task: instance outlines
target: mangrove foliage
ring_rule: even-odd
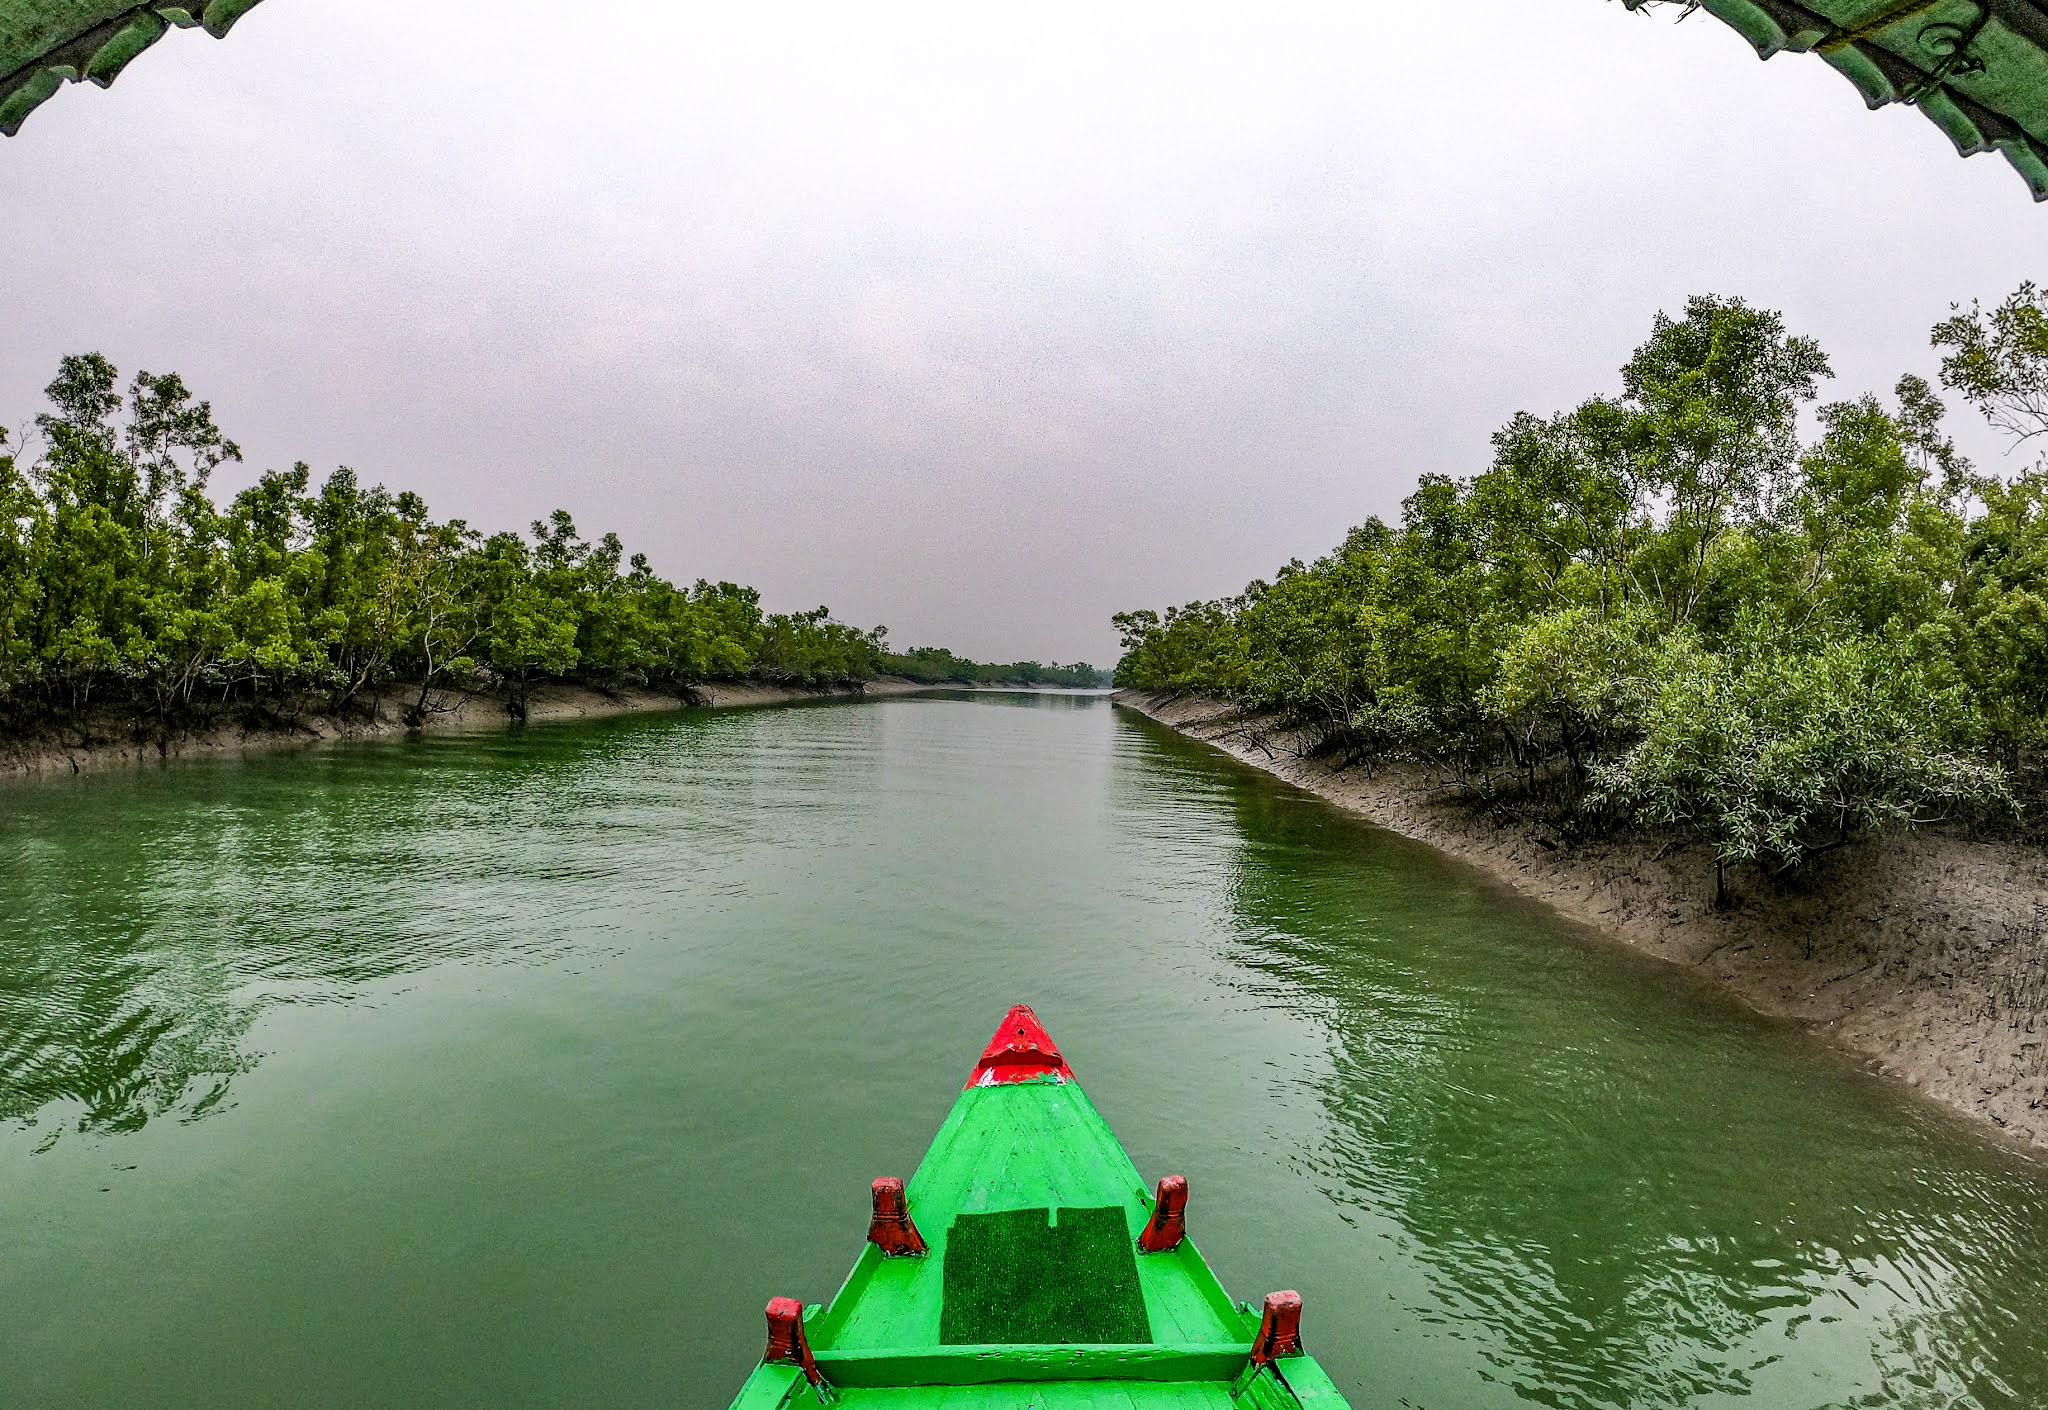
[[[562,509],[532,524],[529,533],[479,531],[460,519],[436,519],[420,494],[364,484],[346,467],[315,483],[306,465],[268,472],[220,505],[208,491],[213,476],[242,453],[177,374],[139,373],[126,385],[102,355],[65,357],[23,449],[0,430],[0,731],[25,732],[96,709],[175,728],[227,708],[284,715],[310,711],[344,715],[388,694],[412,723],[478,690],[501,695],[513,715],[523,715],[530,692],[545,681],[687,690],[695,683],[744,678],[800,686],[846,686],[894,671],[920,679],[1095,684],[1093,667],[984,666],[939,649],[891,653],[884,628],[860,629],[835,620],[827,609],[765,613],[757,590],[729,582],[671,583],[609,532],[589,541]]]
[[[1678,318],[1660,314],[1611,392],[1554,415],[1519,414],[1493,436],[1491,465],[1466,479],[1424,475],[1394,524],[1371,518],[1315,563],[1292,562],[1232,598],[1120,614],[1120,686],[1221,695],[1349,766],[1420,761],[1467,798],[1567,837],[1623,826],[1675,832],[1710,844],[1718,869],[1742,861],[1781,871],[1866,832],[1944,818],[2006,815],[2039,788],[2048,712],[2048,468],[1982,474],[1956,450],[1934,387],[1908,375],[1890,396],[1822,401],[1830,363],[1814,340],[1788,332],[1779,315],[1731,298],[1694,297]],[[2030,284],[1997,308],[1961,310],[1934,330],[1944,384],[2016,439],[2048,434],[2048,298]]]

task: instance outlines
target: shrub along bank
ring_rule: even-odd
[[[1781,872],[1863,834],[1944,819],[2030,816],[2048,722],[2048,467],[2004,479],[1974,470],[1943,430],[1944,407],[1925,380],[1903,377],[1889,402],[1870,395],[1818,404],[1830,365],[1820,346],[1739,299],[1695,297],[1678,318],[1662,315],[1622,370],[1620,390],[1551,416],[1520,414],[1494,435],[1491,466],[1467,479],[1425,475],[1395,525],[1371,519],[1316,563],[1293,562],[1232,598],[1120,614],[1120,686],[1212,694],[1282,722],[1340,764],[1424,761],[1476,803],[1571,838],[1628,828],[1675,832],[1708,844],[1720,882],[1733,862]],[[2017,438],[2048,436],[2048,297],[2029,284],[1997,308],[1960,312],[1934,329],[1946,386]]]

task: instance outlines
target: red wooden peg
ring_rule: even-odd
[[[817,1357],[811,1356],[811,1339],[803,1333],[803,1304],[794,1297],[769,1297],[768,1302],[768,1354],[761,1361],[803,1368],[803,1379],[808,1379],[822,1404],[834,1404],[836,1397],[825,1381],[825,1374],[817,1368]]]
[[[1261,1367],[1277,1358],[1301,1355],[1303,1351],[1300,1334],[1302,1299],[1297,1291],[1287,1290],[1270,1293],[1265,1299],[1261,1326],[1251,1354],[1251,1364]]]
[[[804,1329],[802,1303],[794,1298],[776,1297],[767,1304],[768,1341],[763,1361],[773,1364],[793,1364],[802,1367],[805,1375],[814,1385],[822,1383],[822,1376],[817,1366]]]
[[[837,1403],[837,1397],[817,1365],[804,1328],[804,1307],[796,1298],[776,1297],[767,1304],[768,1340],[763,1362],[798,1366],[822,1404]]]
[[[904,1180],[892,1177],[883,1177],[872,1181],[872,1218],[867,1240],[880,1248],[886,1257],[922,1257],[929,1251],[908,1210]]]
[[[1170,1175],[1159,1180],[1154,1208],[1149,1221],[1138,1240],[1138,1249],[1149,1254],[1177,1249],[1186,1237],[1185,1212],[1188,1191],[1185,1176]]]

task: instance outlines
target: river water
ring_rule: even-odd
[[[1191,1231],[1236,1297],[1299,1287],[1309,1344],[1359,1407],[2048,1407],[2048,1171],[1685,976],[1590,937],[1474,874],[1089,696],[980,696],[653,717],[370,744],[11,787],[0,806],[0,1403],[12,1407],[723,1407],[758,1354],[768,1297],[828,1298],[861,1246],[869,1178],[910,1173],[1004,1007],[1032,1002],[1145,1173],[1189,1175]]]

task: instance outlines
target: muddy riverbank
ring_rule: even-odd
[[[0,778],[73,774],[110,768],[300,747],[326,741],[367,738],[406,731],[405,713],[419,698],[418,687],[400,684],[355,702],[345,715],[310,706],[290,712],[227,707],[213,718],[166,730],[122,712],[85,713],[58,726],[0,742]],[[929,688],[917,682],[891,677],[869,681],[858,687],[796,687],[756,681],[705,682],[685,691],[632,688],[608,690],[558,681],[533,688],[526,699],[525,720],[530,723],[693,708],[734,708],[819,699],[854,699],[915,693]],[[422,728],[436,731],[503,727],[513,718],[503,693],[433,692]]]
[[[1115,701],[1377,823],[1437,847],[1594,928],[1663,959],[1712,976],[1762,1012],[1799,1021],[1947,1105],[1980,1118],[2036,1149],[2048,1148],[2048,859],[2039,848],[1928,832],[1874,840],[1820,858],[1789,885],[1738,873],[1730,907],[1714,908],[1712,863],[1703,851],[1652,837],[1566,847],[1458,804],[1418,767],[1341,770],[1295,752],[1296,741],[1212,698],[1121,691]]]

